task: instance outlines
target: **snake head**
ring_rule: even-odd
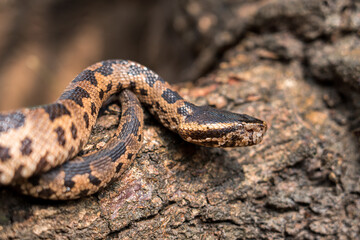
[[[209,147],[238,147],[255,145],[261,142],[264,135],[267,130],[267,124],[263,121],[245,114],[238,114],[227,111],[215,109],[207,106],[197,107],[199,106],[193,106],[192,111],[178,127],[178,134],[186,141],[196,144]]]

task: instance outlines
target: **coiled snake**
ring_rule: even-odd
[[[232,147],[253,145],[259,143],[267,129],[265,122],[244,114],[238,114],[206,107],[196,106],[186,101],[167,83],[155,73],[147,68],[137,63],[124,60],[107,60],[93,65],[87,68],[76,77],[68,86],[57,101],[52,104],[0,113],[0,185],[16,185],[22,193],[46,199],[73,199],[92,194],[118,177],[130,164],[139,150],[143,136],[142,132],[143,124],[143,114],[137,97],[164,126],[177,133],[186,141],[205,146],[216,147]],[[88,140],[91,130],[96,121],[99,110],[104,102],[112,95],[117,93],[121,93],[122,114],[120,123],[115,137],[109,141],[104,149],[76,158],[77,153],[81,150]]]

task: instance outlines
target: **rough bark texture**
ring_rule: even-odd
[[[19,195],[9,188],[0,188],[0,239],[82,238],[133,239],[190,239],[356,239],[360,233],[360,158],[359,149],[360,127],[360,75],[360,37],[360,1],[316,1],[312,0],[268,1],[244,1],[190,0],[178,2],[178,10],[174,18],[176,28],[188,46],[192,46],[196,54],[192,76],[203,76],[195,82],[178,85],[179,92],[189,100],[255,116],[268,122],[269,130],[262,143],[254,147],[234,149],[212,149],[193,145],[185,142],[161,126],[147,113],[145,120],[145,138],[143,147],[131,167],[122,178],[93,196],[75,201],[59,202],[41,201]],[[119,107],[112,103],[99,119],[93,134],[85,151],[101,147],[111,136],[118,121]]]

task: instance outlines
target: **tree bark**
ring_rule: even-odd
[[[184,24],[177,28],[179,32],[198,35],[198,42],[187,42],[199,51],[195,63],[203,70],[197,72],[201,77],[196,82],[176,85],[180,94],[190,101],[200,105],[205,104],[240,113],[245,113],[267,121],[269,129],[262,143],[257,146],[233,149],[219,149],[196,146],[185,142],[176,135],[163,127],[146,112],[145,117],[144,144],[132,165],[121,178],[95,195],[78,200],[59,202],[38,200],[17,194],[11,188],[0,188],[0,239],[40,239],[44,238],[71,239],[89,238],[96,239],[274,239],[356,239],[360,233],[360,185],[359,146],[360,126],[359,75],[360,58],[358,29],[360,8],[359,2],[345,1],[258,1],[245,3],[234,1],[212,1],[178,1],[180,10],[176,16],[184,23],[195,22],[200,24]],[[85,149],[89,151],[101,147],[111,136],[118,122],[119,108],[117,104],[111,104],[99,118],[90,140]]]

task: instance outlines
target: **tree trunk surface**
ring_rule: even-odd
[[[198,79],[192,83],[184,83],[175,85],[181,95],[191,102],[201,105],[205,104],[239,113],[245,113],[264,120],[268,123],[269,129],[262,143],[256,146],[232,149],[219,149],[196,146],[184,141],[178,136],[163,127],[145,110],[144,144],[132,165],[121,178],[94,195],[73,201],[44,201],[20,195],[10,188],[0,187],[0,239],[284,239],[356,239],[360,234],[360,156],[359,151],[360,117],[360,1],[305,1],[301,0],[279,1],[200,1],[177,1],[179,10],[174,17],[178,23],[177,31],[187,36],[187,43],[197,49],[197,54],[191,74]],[[85,150],[95,150],[111,137],[119,121],[120,107],[116,104],[110,104],[98,120]]]

